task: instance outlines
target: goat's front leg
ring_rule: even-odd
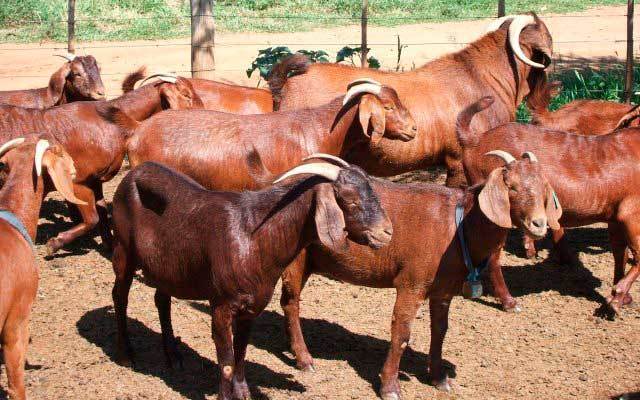
[[[575,251],[570,248],[566,234],[564,229],[561,227],[557,230],[551,230],[553,243],[553,253],[557,260],[561,265],[571,265],[575,263],[578,257]]]
[[[398,400],[401,396],[398,378],[398,371],[401,358],[403,353],[409,342],[411,330],[411,324],[415,318],[418,310],[425,298],[425,292],[404,288],[398,288],[392,319],[391,334],[391,345],[380,376],[381,380],[381,395],[384,400]]]
[[[233,340],[235,361],[235,369],[233,379],[233,391],[235,399],[247,400],[251,398],[250,390],[246,381],[245,370],[245,363],[246,351],[250,338],[253,322],[252,318],[245,320],[237,320],[235,332]]]
[[[621,308],[625,303],[625,301],[631,301],[630,296],[627,300],[631,286],[640,275],[640,266],[638,263],[638,257],[640,254],[640,227],[636,220],[637,218],[637,213],[633,213],[624,223],[626,237],[634,259],[632,266],[626,274],[617,282],[612,290],[612,294],[608,299],[608,303],[612,310],[619,314]],[[623,259],[622,267],[616,266],[616,274],[621,276],[624,272],[624,265],[627,261]]]
[[[161,326],[162,336],[162,343],[166,361],[168,367],[173,368],[175,362],[177,362],[177,366],[181,369],[183,368],[183,360],[181,355],[178,350],[177,346],[180,340],[174,336],[171,319],[171,297],[157,289],[155,293],[154,299],[158,312]]]
[[[502,249],[502,246],[489,256],[488,265],[490,279],[494,292],[494,296],[500,300],[505,311],[517,312],[521,311],[516,301],[512,296],[504,280],[504,277],[502,271],[502,267],[500,263],[500,257]]]
[[[529,236],[525,233],[523,231],[523,246],[525,250],[525,254],[526,258],[531,259],[536,257],[537,256],[537,252],[536,245],[534,239]]]
[[[99,223],[99,217],[96,209],[94,193],[93,190],[84,185],[74,184],[74,192],[76,197],[88,203],[85,205],[77,205],[78,209],[82,217],[83,222],[67,231],[61,233],[47,242],[47,249],[48,255],[53,255],[59,250],[79,237],[91,231]]]
[[[624,226],[618,223],[609,223],[609,233],[610,243],[614,260],[614,275],[613,284],[615,285],[625,276],[625,269],[628,258],[628,249],[626,235]],[[623,305],[631,304],[632,300],[631,294],[627,294],[623,300]]]
[[[102,182],[96,182],[93,186],[94,195],[96,203],[96,208],[99,218],[99,229],[103,245],[106,251],[111,251],[113,246],[113,237],[111,233],[111,227],[107,204],[103,192]]]
[[[216,347],[217,359],[220,370],[220,380],[218,396],[218,400],[233,400],[233,380],[235,364],[234,356],[232,327],[233,319],[232,313],[228,306],[224,305],[214,306],[214,302],[211,300],[212,316],[212,336]]]
[[[447,392],[451,390],[449,380],[443,368],[442,353],[443,344],[446,333],[448,329],[448,318],[450,303],[451,299],[445,298],[430,298],[429,304],[430,310],[431,340],[429,355],[430,363],[430,373],[431,383],[439,389]]]
[[[14,325],[12,321],[8,321],[2,332],[2,346],[4,354],[4,360],[6,367],[8,386],[9,398],[13,400],[26,400],[26,395],[24,383],[24,376],[26,356],[26,352],[29,339],[28,326],[28,317]]]

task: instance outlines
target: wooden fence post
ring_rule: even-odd
[[[368,8],[368,0],[362,0],[361,30],[361,67],[364,68],[368,67],[367,54],[368,56],[367,36]]]
[[[191,8],[191,67],[192,77],[205,78],[210,79],[214,77],[215,62],[214,53],[215,45],[214,41],[215,29],[212,0],[190,0]]]
[[[633,29],[634,7],[634,0],[628,0],[627,23],[627,50],[626,65],[625,88],[623,101],[629,103],[633,94],[634,66],[634,60],[633,47],[634,43],[633,38]]]
[[[505,0],[498,0],[498,17],[502,17],[505,16]]]
[[[70,54],[75,54],[75,0],[68,0],[68,15],[67,22],[68,38],[68,42],[67,49]]]

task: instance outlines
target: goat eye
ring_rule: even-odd
[[[391,106],[384,106],[384,109],[388,111],[394,110],[393,109],[393,107]]]

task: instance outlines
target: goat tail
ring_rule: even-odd
[[[134,90],[135,84],[139,81],[145,78],[147,73],[147,67],[142,65],[139,69],[131,73],[126,76],[122,83],[122,88],[123,94]]]
[[[456,134],[459,142],[462,148],[473,145],[478,141],[478,135],[470,130],[470,125],[473,118],[477,113],[491,106],[494,102],[494,97],[490,96],[486,96],[467,107],[458,114],[456,125]]]
[[[561,88],[561,81],[556,81],[548,83],[547,84],[546,79],[542,79],[537,82],[527,97],[526,104],[532,115],[532,118],[534,123],[542,116],[548,114],[548,108],[553,97],[557,96]]]
[[[297,53],[282,60],[273,67],[267,78],[268,84],[272,94],[274,105],[274,112],[279,109],[282,96],[282,90],[288,78],[291,76],[299,75],[307,72],[308,68],[311,63],[307,56],[300,53]]]

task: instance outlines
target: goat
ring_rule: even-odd
[[[327,102],[342,91],[347,82],[367,76],[396,89],[403,104],[411,111],[418,125],[418,132],[415,140],[405,143],[384,140],[378,143],[364,143],[352,151],[346,158],[376,176],[388,176],[443,163],[447,166],[447,186],[459,187],[466,184],[455,133],[455,116],[466,106],[480,97],[491,94],[496,98],[496,106],[475,121],[474,128],[482,131],[509,121],[514,121],[517,107],[537,81],[545,76],[544,68],[549,65],[552,54],[552,38],[545,24],[534,13],[530,15],[512,16],[496,20],[488,29],[488,33],[458,52],[441,57],[414,70],[400,73],[358,68],[344,65],[324,63],[309,64],[301,61],[302,55],[297,55],[275,66],[269,84],[276,103],[275,108],[285,110],[317,106]],[[291,72],[295,75],[287,78]]]
[[[559,93],[561,86],[561,82],[546,83],[541,79],[526,100],[526,104],[532,115],[532,124],[549,129],[584,135],[603,135],[625,127],[634,126],[639,126],[637,111],[637,106],[633,106],[616,102],[599,100],[576,100],[564,105],[553,113],[548,110],[551,99]]]
[[[194,91],[201,99],[203,103],[203,108],[209,110],[243,115],[268,113],[273,111],[273,101],[269,90],[244,86],[204,79],[194,78],[183,78],[191,84]],[[143,79],[146,75],[146,67],[144,66],[128,76],[123,82],[122,87],[123,92],[126,93],[134,89],[137,82]]]
[[[176,350],[170,316],[170,297],[209,300],[211,307],[212,329],[221,375],[218,399],[249,398],[250,394],[245,377],[244,360],[253,320],[268,304],[276,284],[285,267],[311,242],[318,239],[327,246],[339,250],[348,246],[347,236],[353,241],[377,248],[384,246],[391,239],[392,227],[371,186],[367,175],[357,167],[341,167],[321,162],[301,165],[284,174],[277,182],[286,180],[286,184],[273,186],[258,192],[224,192],[208,191],[188,177],[159,164],[148,162],[133,169],[121,182],[114,196],[113,207],[114,243],[113,266],[116,278],[112,293],[118,328],[117,341],[118,361],[129,365],[133,359],[126,328],[127,296],[136,270],[141,268],[147,281],[156,288],[155,301],[161,321],[164,351],[169,365],[180,357]],[[312,174],[312,177],[292,180],[288,178],[301,174]]]
[[[394,89],[366,80],[359,80],[351,84],[346,95],[335,98],[329,104],[311,109],[242,116],[211,111],[195,110],[175,112],[167,111],[139,123],[114,108],[109,118],[132,132],[128,144],[128,154],[131,165],[136,166],[145,161],[156,161],[182,172],[209,189],[222,190],[257,189],[265,183],[254,180],[248,160],[257,154],[270,170],[276,173],[283,172],[297,164],[304,157],[316,152],[328,153],[338,156],[344,153],[355,143],[363,140],[380,141],[383,136],[401,140],[411,140],[415,134],[415,123],[411,115],[400,102]]]
[[[24,381],[24,368],[29,337],[29,317],[38,287],[38,271],[32,247],[35,239],[39,212],[43,199],[46,174],[61,194],[70,202],[83,203],[73,195],[72,182],[75,171],[73,161],[60,145],[52,139],[34,135],[27,138],[17,138],[0,146],[0,169],[8,175],[5,185],[0,190],[0,338],[7,372],[9,397],[14,400],[26,400]]]
[[[93,100],[105,100],[105,90],[95,58],[91,55],[83,56],[64,55],[63,57],[68,61],[51,76],[48,86],[44,88],[23,90],[0,91],[0,104],[13,105],[28,108],[46,109],[58,105],[76,101]]]
[[[152,85],[148,85],[110,101],[70,103],[44,110],[30,109],[11,106],[0,106],[0,142],[24,135],[44,132],[55,138],[69,153],[75,161],[78,173],[74,181],[74,194],[88,204],[78,207],[82,219],[81,223],[49,240],[47,246],[49,254],[53,254],[76,238],[92,230],[100,222],[100,233],[105,247],[110,248],[111,236],[108,225],[107,209],[102,190],[102,183],[111,180],[120,169],[125,154],[126,134],[116,125],[108,122],[101,116],[111,107],[117,107],[125,111],[137,119],[144,119],[168,106],[175,107],[191,106],[196,103],[197,96],[190,92],[188,97],[182,93],[191,87],[185,80],[179,79],[172,83],[163,82]]]
[[[375,251],[359,245],[350,245],[346,252],[338,252],[319,244],[308,246],[305,256],[299,258],[284,271],[281,302],[286,318],[286,325],[298,368],[313,371],[313,360],[304,342],[299,317],[300,294],[310,274],[317,273],[347,283],[379,288],[395,288],[397,293],[391,326],[391,346],[381,374],[381,394],[384,399],[400,399],[398,368],[402,354],[409,341],[411,323],[425,298],[429,296],[431,320],[431,337],[430,362],[431,382],[442,390],[449,390],[449,383],[442,367],[442,347],[447,328],[448,311],[451,299],[459,293],[469,272],[461,253],[461,244],[456,234],[455,214],[458,206],[464,206],[463,230],[473,264],[478,265],[497,249],[503,245],[512,224],[522,227],[536,237],[544,236],[548,224],[555,227],[562,210],[548,207],[552,190],[540,171],[540,167],[531,153],[525,153],[521,161],[501,151],[487,153],[509,160],[507,164],[492,171],[486,181],[465,190],[448,188],[433,184],[397,184],[382,180],[372,180],[372,184],[395,229],[389,246]],[[517,182],[524,189],[516,194],[507,188]]]
[[[607,305],[618,314],[622,306],[630,303],[632,299],[628,292],[632,284],[640,273],[640,268],[637,264],[640,247],[640,209],[635,199],[639,196],[636,183],[640,178],[640,172],[637,167],[640,160],[640,128],[630,128],[599,136],[584,136],[546,129],[532,125],[509,123],[480,134],[469,128],[469,124],[474,115],[490,106],[493,99],[485,97],[467,108],[458,116],[458,135],[463,151],[463,160],[468,179],[471,183],[485,180],[496,164],[487,162],[480,156],[489,149],[499,148],[512,153],[525,149],[533,151],[540,160],[542,172],[554,188],[564,211],[559,223],[563,227],[575,227],[600,222],[607,222],[615,264],[613,293],[607,300]],[[513,310],[517,305],[505,284],[498,258],[499,251],[490,264],[492,284],[505,309]],[[556,250],[564,242],[562,229],[552,227]],[[625,276],[627,247],[631,249],[636,261]],[[520,190],[516,184],[511,190]]]

